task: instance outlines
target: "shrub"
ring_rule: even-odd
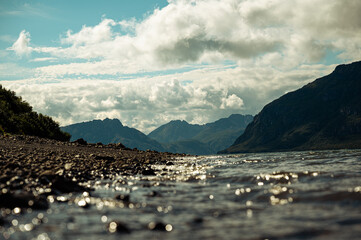
[[[12,91],[7,90],[0,85],[0,133],[22,134],[54,139],[64,141],[69,141],[71,136],[67,133],[61,131],[58,123],[54,121],[51,117],[41,114],[32,111],[32,108],[27,102],[23,101],[21,97],[17,97],[15,93]]]

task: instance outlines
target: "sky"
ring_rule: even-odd
[[[65,0],[0,0],[0,84],[16,93],[33,106],[34,110],[52,117],[63,126],[74,123],[96,119],[117,118],[126,126],[134,127],[146,133],[172,120],[184,120],[194,124],[202,124],[227,117],[231,114],[257,114],[267,103],[316,79],[332,72],[336,65],[361,60],[361,1],[353,0],[147,0],[79,0],[75,1]]]

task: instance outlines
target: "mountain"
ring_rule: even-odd
[[[361,62],[355,62],[347,65],[340,65],[329,75],[318,79],[293,92],[291,92],[268,104],[263,109],[248,126],[243,134],[235,141],[233,145],[220,153],[279,151],[323,149],[361,148]]]
[[[4,88],[0,84],[0,134],[10,133],[11,134],[19,134],[36,136],[58,140],[63,141],[67,141],[71,138],[69,134],[61,131],[58,123],[57,123],[51,118],[45,115],[34,112],[31,107],[27,102],[23,101],[21,97],[17,97],[15,93]]]
[[[253,120],[253,116],[249,115],[233,114],[227,118],[223,118],[211,123],[205,124],[204,129],[192,138],[203,143],[207,143],[212,151],[211,153],[215,153],[220,150],[230,146],[245,129],[249,123]]]
[[[175,120],[161,126],[150,133],[147,136],[159,142],[164,143],[176,142],[177,141],[189,139],[193,138],[199,132],[204,129],[204,127],[200,125],[189,124],[188,122],[179,120]]]
[[[163,143],[163,145],[167,150],[168,152],[177,153],[185,153],[195,155],[206,155],[214,153],[214,152],[207,143],[203,143],[199,141],[191,139],[186,139],[188,140],[182,140],[175,142],[167,143]]]
[[[159,151],[165,151],[161,144],[154,140],[148,137],[144,134],[136,129],[123,126],[121,122],[117,119],[105,119],[103,120],[96,120],[74,124],[68,126],[62,127],[62,131],[63,130],[71,134],[72,136],[71,140],[73,141],[77,139],[82,138],[90,143],[95,143],[100,142],[104,144],[115,143],[121,143],[130,148],[137,148],[141,150],[147,150],[147,149]]]
[[[191,154],[197,154],[201,155],[208,154],[212,154],[231,145],[235,140],[244,130],[248,124],[252,121],[253,117],[250,115],[233,114],[227,118],[223,118],[211,123],[209,123],[202,125],[198,125],[190,124],[185,121],[173,121],[161,126],[149,134],[148,136],[161,143],[171,152],[175,152],[179,153],[183,152]]]

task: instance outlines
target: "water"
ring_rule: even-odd
[[[25,214],[13,215],[7,219],[11,224],[2,228],[2,237],[14,239],[188,239],[361,239],[361,150],[341,150],[333,151],[274,153],[248,154],[192,157],[175,160],[173,165],[155,165],[157,176],[126,176],[118,175],[110,180],[88,183],[96,188],[95,192],[47,198],[52,203],[47,211],[29,211]],[[116,233],[116,227],[121,221],[130,233]],[[115,199],[116,195],[129,196],[129,202]],[[162,231],[151,230],[157,222]]]

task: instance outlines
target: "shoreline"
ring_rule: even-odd
[[[64,142],[48,139],[30,136],[20,135],[0,136],[0,208],[6,208],[10,209],[19,208],[46,209],[50,206],[47,200],[47,196],[52,195],[58,196],[66,193],[87,192],[92,191],[91,184],[86,183],[98,180],[107,179],[116,174],[131,175],[137,175],[139,174],[151,176],[156,174],[151,167],[154,164],[170,164],[173,159],[188,155],[182,154],[164,153],[150,150],[144,151],[126,148],[121,144],[88,144],[84,141]]]

